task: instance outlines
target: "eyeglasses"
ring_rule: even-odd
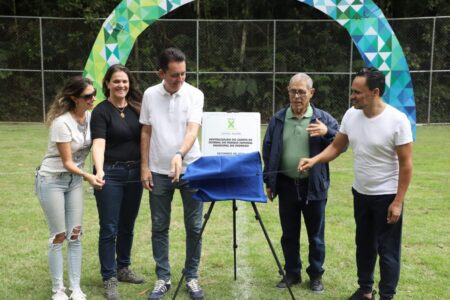
[[[85,100],[89,100],[93,99],[96,95],[96,91],[94,88],[94,92],[90,94],[84,95],[80,95],[79,98],[81,98]]]
[[[308,91],[301,89],[288,89],[288,93],[292,96],[296,96],[297,94],[301,97],[307,96],[306,95]]]

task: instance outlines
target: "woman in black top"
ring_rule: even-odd
[[[119,299],[117,281],[136,283],[143,283],[145,279],[133,273],[129,267],[131,263],[130,257],[133,239],[133,229],[140,205],[143,188],[140,182],[140,132],[139,115],[142,98],[142,94],[137,86],[136,81],[128,69],[122,65],[113,65],[108,69],[103,80],[103,91],[107,99],[98,104],[92,112],[91,125],[91,133],[93,142],[92,153],[96,175],[100,179],[104,179],[105,183],[102,188],[94,190],[99,216],[100,229],[99,236],[99,255],[106,299]]]

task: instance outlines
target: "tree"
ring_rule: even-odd
[[[351,42],[347,33],[335,22],[285,22],[281,20],[330,19],[325,14],[296,0],[275,0],[271,1],[251,0],[196,0],[166,15],[164,19],[262,20],[249,22],[200,22],[200,56],[198,64],[200,71],[230,72],[247,71],[267,72],[267,74],[201,74],[199,83],[206,95],[206,106],[208,110],[221,110],[236,109],[262,112],[264,122],[272,113],[273,50],[276,50],[275,64],[277,72],[287,72],[275,77],[275,109],[286,103],[285,87],[291,72],[302,70],[308,72],[349,71],[348,59]],[[7,0],[0,3],[0,14],[23,16],[78,17],[84,20],[42,19],[44,54],[44,69],[49,70],[82,70],[103,19],[110,14],[120,1],[62,0],[31,0],[25,1]],[[178,46],[188,54],[188,72],[197,71],[196,66],[195,22],[158,22],[137,39],[127,64],[134,71],[156,71],[156,58],[160,50],[168,46]],[[4,18],[0,20],[0,68],[40,70],[39,20]],[[1,89],[9,91],[8,96],[21,102],[3,101],[0,105],[0,110],[7,113],[2,114],[2,120],[40,121],[41,80],[40,73],[1,71],[0,75]],[[411,69],[429,70],[432,20],[419,20],[411,27],[412,21],[392,21],[392,26],[402,44]],[[317,91],[315,98],[320,106],[333,111],[338,118],[342,113],[343,103],[348,101],[348,75],[313,75]],[[406,0],[375,0],[386,16],[394,18],[450,14],[450,4],[445,0],[410,1]],[[446,18],[436,24],[434,68],[449,69],[448,36],[450,25]],[[414,74],[413,78],[422,121],[427,112],[428,74]],[[443,116],[450,112],[445,103],[447,89],[445,79],[446,74],[440,75],[434,80],[433,99],[438,107],[444,107],[438,112]],[[46,98],[48,103],[63,79],[74,74],[53,72],[45,72]],[[155,74],[137,74],[143,88],[159,80]],[[275,45],[273,21],[263,21],[277,18]],[[354,68],[362,66],[362,61],[356,58]],[[196,76],[190,76],[189,81],[196,84]],[[439,121],[446,118],[438,116]]]

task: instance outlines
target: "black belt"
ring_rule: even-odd
[[[119,166],[123,166],[127,168],[132,168],[139,167],[140,165],[140,160],[132,161],[114,161],[106,160],[105,163],[105,165],[111,165],[114,167]]]
[[[278,178],[286,182],[288,182],[297,185],[307,185],[309,181],[309,179],[308,177],[304,178],[292,178],[280,173],[279,175],[278,173]]]

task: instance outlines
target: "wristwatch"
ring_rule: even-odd
[[[175,154],[175,155],[179,154],[180,155],[182,160],[184,159],[184,155],[183,152],[179,151],[178,150]]]

